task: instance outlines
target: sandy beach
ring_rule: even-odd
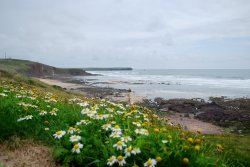
[[[145,97],[138,95],[133,92],[125,91],[120,91],[117,89],[108,88],[108,90],[105,88],[89,86],[82,84],[65,82],[60,80],[52,79],[35,78],[49,85],[56,85],[61,87],[67,90],[68,91],[70,91],[82,94],[86,96],[93,96],[90,94],[95,94],[96,91],[99,91],[100,96],[102,96],[102,98],[105,98],[111,101],[122,102],[127,102],[132,104],[137,103],[142,101]],[[106,92],[109,91],[111,92]]]

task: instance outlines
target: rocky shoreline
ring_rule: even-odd
[[[250,99],[241,98],[235,99],[229,99],[225,97],[211,97],[207,102],[203,99],[199,98],[191,99],[170,99],[156,98],[152,100],[137,96],[130,90],[122,89],[117,89],[109,87],[100,87],[86,83],[68,76],[61,76],[50,79],[55,79],[60,81],[66,83],[76,84],[78,86],[69,87],[65,89],[75,92],[80,93],[88,97],[96,97],[102,99],[107,99],[114,102],[131,103],[136,103],[136,104],[148,107],[156,111],[160,115],[179,115],[179,117],[190,118],[190,121],[195,120],[199,120],[205,122],[211,123],[217,126],[224,128],[227,132],[240,134],[245,133],[250,133]]]
[[[228,132],[241,134],[242,133],[250,133],[250,99],[241,98],[233,99],[229,99],[225,97],[212,97],[207,101],[199,98],[193,99],[171,99],[167,100],[162,98],[155,98],[153,101],[146,99],[140,104],[150,108],[154,109],[160,113],[170,114],[177,113],[182,117],[188,117],[192,118],[206,122],[209,122],[213,124],[227,129]]]

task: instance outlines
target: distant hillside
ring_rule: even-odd
[[[67,75],[76,76],[83,75],[81,76],[91,75],[91,74],[86,72],[82,69],[78,68],[59,68],[51,66],[36,62],[26,60],[12,59],[0,59],[0,70],[5,71],[12,73],[20,73],[28,76],[37,77],[53,77],[59,75]]]
[[[134,70],[130,67],[116,67],[102,68],[98,68],[92,67],[90,68],[82,68],[83,70],[88,71],[115,71],[130,70]]]

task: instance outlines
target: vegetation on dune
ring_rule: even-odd
[[[104,100],[86,98],[65,92],[57,88],[50,87],[34,80],[32,84],[25,82],[19,83],[12,79],[1,79],[0,84],[0,140],[7,140],[13,136],[19,136],[25,138],[32,138],[41,141],[54,148],[54,159],[66,166],[148,166],[152,167],[157,166],[245,166],[250,165],[246,158],[240,154],[228,155],[226,148],[222,143],[221,137],[211,136],[206,137],[198,133],[191,133],[169,124],[167,119],[161,119],[152,111],[146,108],[134,105],[127,105],[114,103]]]

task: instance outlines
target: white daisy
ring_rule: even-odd
[[[125,142],[119,141],[117,143],[112,146],[117,148],[117,150],[122,150],[122,147],[125,147],[127,145],[124,143]]]
[[[134,149],[130,152],[135,155],[141,153],[141,152],[140,148],[137,147],[133,148]]]
[[[110,137],[115,138],[119,138],[122,133],[120,132],[113,132],[110,136]]]
[[[115,156],[111,156],[108,160],[107,164],[108,166],[112,166],[117,160]]]
[[[120,166],[124,166],[126,163],[124,157],[122,157],[121,155],[117,157],[117,161],[119,165]]]
[[[73,154],[74,152],[79,153],[80,153],[80,149],[83,148],[83,144],[79,143],[77,143],[77,145],[76,143],[72,149]]]
[[[41,110],[39,114],[39,115],[43,115],[42,116],[47,114],[47,111]]]
[[[127,157],[131,156],[131,154],[133,150],[131,146],[127,147],[129,148],[126,148],[124,152],[125,152],[125,157]]]
[[[72,142],[76,142],[80,140],[81,138],[81,136],[75,135],[74,135],[70,137],[70,141]]]
[[[54,137],[59,139],[59,138],[63,137],[66,133],[67,132],[60,130],[62,131],[58,131],[53,135]]]
[[[81,111],[81,115],[82,113],[83,115],[88,113],[89,111],[90,113],[90,109],[89,108],[85,108]]]
[[[102,129],[106,130],[106,131],[110,129],[111,129],[111,124],[104,124],[103,126],[102,124]]]
[[[122,131],[119,125],[115,125],[112,129],[113,132],[121,132]]]
[[[139,122],[132,122],[132,124],[138,126],[136,127],[141,127],[141,123]]]
[[[157,163],[158,162],[154,159],[149,158],[147,162],[144,163],[144,167],[155,167],[155,166]]]
[[[129,136],[123,136],[125,137],[121,137],[121,141],[128,142],[128,141],[132,141],[132,138]]]

